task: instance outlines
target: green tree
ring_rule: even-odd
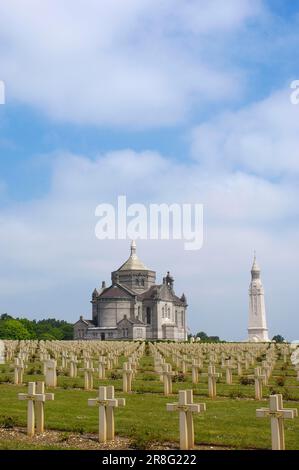
[[[12,318],[14,317],[12,317],[6,313],[5,313],[0,316],[0,320],[14,319]]]
[[[196,337],[198,337],[202,340],[207,340],[208,338],[208,336],[205,332],[201,331],[202,332],[198,332],[196,335]]]
[[[0,327],[1,325],[0,334],[1,334],[0,338],[15,339],[30,339],[69,340],[73,339],[73,325],[63,320],[57,320],[53,318],[45,319],[39,321],[33,320],[29,320],[25,318],[14,318],[7,314],[2,314],[0,318]],[[9,321],[14,323],[6,323]]]
[[[27,339],[31,339],[31,337],[30,333],[26,328],[20,321],[13,319],[10,319],[6,320],[0,320],[0,338],[3,339],[23,340]]]
[[[278,334],[279,335],[275,335],[272,339],[272,341],[275,341],[277,343],[283,343],[285,340],[283,336]]]

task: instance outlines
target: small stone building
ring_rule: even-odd
[[[144,265],[139,259],[136,253],[136,244],[133,240],[131,247],[131,254],[127,261],[117,270],[111,273],[112,284],[107,288],[104,281],[102,287],[93,291],[92,298],[92,320],[87,320],[82,317],[74,324],[74,339],[118,340],[122,339],[151,340],[160,339],[181,341],[187,339],[187,331],[186,316],[187,302],[184,294],[180,297],[176,296],[174,289],[174,281],[169,272],[163,279],[163,284],[156,284],[156,273]]]

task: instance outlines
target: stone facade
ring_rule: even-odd
[[[248,341],[261,342],[269,342],[268,333],[266,319],[266,314],[264,294],[264,289],[261,280],[260,272],[261,272],[256,260],[255,256],[253,264],[251,271],[251,275],[252,279],[249,289],[249,314],[248,337]]]
[[[109,340],[130,339],[151,340],[160,339],[182,341],[187,339],[187,332],[186,315],[187,303],[184,294],[180,297],[176,296],[173,287],[174,281],[168,272],[163,279],[163,284],[156,284],[156,272],[147,268],[138,258],[136,252],[136,245],[133,240],[131,247],[131,254],[127,261],[117,270],[112,272],[111,277],[112,283],[108,288],[103,281],[102,287],[93,291],[92,298],[92,320],[86,320],[82,317],[74,324],[74,339],[88,339]]]

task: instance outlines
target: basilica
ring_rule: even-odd
[[[138,257],[136,251],[136,242],[132,241],[130,255],[126,262],[111,274],[111,285],[107,286],[103,280],[101,288],[96,288],[92,294],[92,320],[87,320],[81,316],[74,326],[74,339],[99,340],[171,340],[182,341],[187,340],[187,329],[186,316],[187,302],[184,294],[180,297],[176,296],[174,289],[174,280],[168,271],[161,284],[156,284],[156,272],[146,267]]]

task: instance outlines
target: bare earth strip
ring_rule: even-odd
[[[17,427],[12,429],[6,429],[0,428],[0,449],[13,449],[13,442],[20,443],[16,448],[37,448],[58,449],[65,450],[69,449],[86,450],[134,450],[133,441],[129,439],[121,437],[117,437],[114,441],[101,444],[97,441],[97,436],[91,433],[81,434],[69,432],[70,433],[49,430],[42,434],[29,438],[26,433],[26,428]],[[156,442],[148,444],[147,450],[175,450],[179,448],[173,443],[164,442],[163,444]],[[231,448],[218,446],[203,446],[194,446],[198,450],[232,450]]]

